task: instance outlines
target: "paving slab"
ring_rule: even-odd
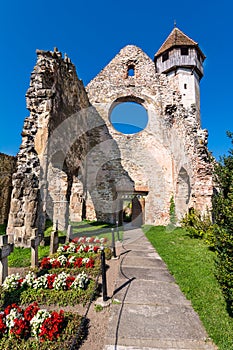
[[[128,287],[128,283],[123,279],[117,281],[118,290],[115,290],[114,297],[115,298],[122,302],[133,304],[137,304],[158,305],[184,305],[191,306],[190,301],[189,302],[181,292],[180,294],[180,289],[176,283],[156,281],[152,280],[141,280],[134,279],[130,281],[130,289]],[[126,288],[129,289],[126,294]]]
[[[196,314],[190,306],[180,305],[157,305],[159,306],[140,304],[142,305],[125,303],[123,306],[123,314],[122,311],[122,307],[115,305],[112,306],[110,322],[112,323],[112,327],[108,328],[107,337],[113,339],[116,337],[116,329],[122,340],[125,338],[134,340],[139,338],[140,334],[140,341],[146,341],[149,339],[155,339],[179,341],[192,340],[200,341],[205,341],[207,335],[202,326]]]
[[[186,299],[168,270],[166,265],[144,235],[141,229],[137,229],[124,232],[124,239],[122,245],[120,257],[120,264],[118,276],[113,297],[117,303],[111,304],[109,323],[106,335],[104,350],[216,350],[215,345],[210,341],[206,332],[198,316],[192,307],[190,302]]]
[[[121,278],[126,277],[129,279],[135,278],[137,279],[152,280],[156,279],[154,280],[165,282],[174,282],[174,277],[165,269],[159,269],[148,267],[149,268],[131,267],[126,266],[123,270],[120,271],[120,274]]]

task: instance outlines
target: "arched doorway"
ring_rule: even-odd
[[[148,193],[149,192],[134,192],[128,193],[130,192],[120,193],[120,209],[118,213],[118,219],[119,225],[129,224],[130,222],[133,227],[141,227],[145,222],[145,198]]]

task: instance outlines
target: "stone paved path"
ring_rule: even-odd
[[[114,298],[120,301],[120,303],[111,305],[110,318],[106,336],[104,350],[206,350],[212,350],[217,349],[209,340],[207,335],[200,321],[198,316],[194,311],[190,303],[184,296],[168,271],[165,264],[144,235],[140,228],[124,232],[124,238],[121,250],[121,257],[119,274],[116,285]]]

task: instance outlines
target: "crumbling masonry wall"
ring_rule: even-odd
[[[32,234],[32,228],[39,227],[39,233],[42,233],[47,209],[48,181],[48,168],[50,159],[47,158],[54,155],[49,154],[49,139],[55,129],[73,114],[81,109],[89,106],[88,98],[82,83],[77,77],[75,68],[68,58],[63,59],[61,53],[54,49],[54,52],[46,51],[37,51],[37,63],[31,75],[30,86],[26,95],[27,103],[27,107],[30,112],[30,116],[25,119],[22,135],[22,143],[17,158],[17,166],[16,171],[13,176],[13,188],[9,218],[8,223],[8,234],[14,234],[16,244],[28,245],[28,241]],[[67,193],[63,193],[63,198],[59,198],[58,201],[64,199]]]
[[[63,231],[67,228],[69,220],[87,218],[115,222],[115,218],[112,208],[116,194],[116,183],[128,183],[131,188],[132,181],[122,167],[120,159],[120,153],[117,145],[110,135],[104,121],[90,104],[85,90],[82,83],[78,78],[74,66],[68,57],[62,58],[61,53],[56,50],[54,52],[37,50],[37,62],[31,76],[30,86],[26,95],[30,116],[25,119],[22,135],[22,142],[17,158],[17,167],[13,177],[13,187],[8,224],[8,234],[13,234],[15,245],[27,246],[33,233],[33,228],[38,228],[38,233],[42,235],[46,218],[51,219],[55,225],[58,221],[58,228]],[[114,153],[115,157],[109,162],[109,154]]]
[[[68,57],[62,58],[60,51],[37,51],[37,62],[31,76],[30,86],[26,95],[30,116],[25,119],[20,150],[17,157],[17,165],[12,182],[13,189],[8,224],[8,233],[14,235],[15,245],[28,245],[35,226],[42,235],[46,218],[52,219],[54,224],[58,221],[59,229],[66,230],[69,220],[95,219],[114,223],[122,220],[124,198],[131,198],[133,205],[133,217],[137,224],[145,223],[157,225],[169,223],[169,210],[171,197],[174,197],[176,212],[178,219],[192,206],[202,212],[211,207],[212,185],[212,170],[207,148],[207,131],[201,129],[198,103],[184,106],[177,76],[167,76],[156,71],[154,62],[138,47],[130,45],[122,49],[116,57],[84,88],[83,83],[78,78],[74,66]],[[111,112],[116,104],[127,101],[135,102],[144,106],[148,113],[148,124],[144,130],[136,134],[128,135],[118,132],[110,122]],[[133,67],[134,75],[129,76],[129,70]]]
[[[211,208],[212,185],[211,166],[207,149],[207,131],[201,129],[199,121],[200,117],[195,104],[185,108],[182,103],[181,96],[176,76],[170,78],[163,74],[156,73],[154,63],[139,47],[128,45],[120,51],[112,61],[88,84],[87,89],[90,101],[105,121],[110,133],[120,149],[122,165],[129,174],[135,185],[135,193],[142,193],[145,200],[145,224],[167,224],[169,220],[169,214],[170,198],[174,196],[176,208],[176,214],[179,220],[190,207],[194,207],[204,212],[207,207]],[[110,121],[111,112],[115,105],[127,101],[139,103],[147,109],[149,121],[145,129],[139,133],[131,135],[122,134],[115,129]],[[133,67],[134,72],[132,76],[127,73]]]
[[[3,224],[7,223],[10,205],[10,201],[12,188],[12,176],[15,169],[16,158],[15,157],[6,155],[7,154],[0,153],[0,224]]]

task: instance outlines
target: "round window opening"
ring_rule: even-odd
[[[115,129],[120,132],[124,134],[135,134],[145,129],[147,125],[148,121],[148,115],[146,110],[143,106],[138,103],[134,102],[124,102],[116,105],[113,109],[110,116],[110,121]]]

